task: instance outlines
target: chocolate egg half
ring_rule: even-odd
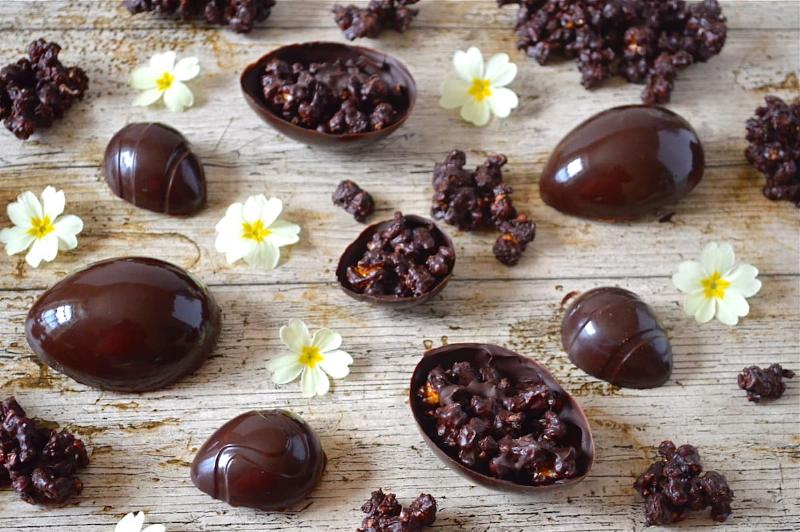
[[[214,299],[204,286],[179,267],[156,259],[132,257],[106,260],[91,265],[66,277],[43,293],[30,309],[25,324],[27,340],[31,348],[42,361],[79,382],[101,389],[120,391],[146,391],[162,388],[193,372],[207,359],[216,343],[220,328],[220,311]]]
[[[639,217],[676,202],[688,194],[700,181],[704,172],[704,151],[697,134],[684,118],[664,108],[633,105],[609,109],[590,118],[568,133],[555,149],[546,165],[540,180],[540,193],[544,202],[562,212],[580,217],[612,221]]]
[[[464,477],[490,489],[527,494],[537,494],[544,490],[570,485],[580,481],[590,472],[594,459],[594,444],[590,426],[579,404],[544,367],[532,359],[495,345],[474,343],[463,343],[443,346],[426,352],[415,368],[410,383],[409,404],[419,430],[426,444],[443,463]],[[450,443],[473,440],[477,442],[474,453],[495,452],[499,449],[505,456],[496,456],[489,465],[465,465],[477,456],[448,445],[440,435],[437,421],[429,412],[438,405],[446,408],[441,417],[459,425],[458,437]],[[445,368],[466,361],[479,370],[480,379],[460,378],[460,382],[432,394],[436,400],[432,406],[429,395],[421,396],[419,392],[429,383],[429,375],[438,368]],[[575,465],[569,476],[547,479],[556,469],[550,451],[565,452]],[[504,427],[514,427],[516,423],[534,430],[530,434],[518,428],[520,441],[504,443],[503,434],[496,432]],[[515,473],[530,472],[525,467],[527,462],[535,464],[540,483],[525,483],[514,480]],[[562,432],[557,436],[548,432],[548,425],[543,422],[547,412],[555,413],[557,424]],[[497,413],[492,422],[474,424],[473,419],[488,411]],[[511,479],[492,475],[494,460],[510,475]],[[505,384],[492,385],[484,378],[492,373],[506,379]],[[528,389],[514,398],[506,396],[507,386]],[[536,403],[543,388],[554,401],[542,404]],[[492,436],[496,441],[485,445],[481,434]],[[523,402],[531,408],[521,413],[517,407]],[[491,401],[500,401],[498,412],[490,406]],[[461,412],[470,412],[469,421],[462,417]],[[543,419],[529,417],[535,410]],[[460,403],[462,409],[446,410]],[[551,458],[538,462],[545,454]],[[550,449],[540,456],[539,450]],[[476,433],[476,429],[489,432]],[[565,445],[560,449],[553,449],[559,445]]]
[[[319,483],[326,464],[326,458],[317,434],[299,417],[285,410],[263,410],[244,413],[223,425],[205,442],[198,452],[191,467],[191,478],[196,487],[213,498],[221,500],[233,506],[243,506],[266,510],[283,510],[305,498]]]
[[[204,206],[206,199],[206,187],[204,169],[185,137],[175,129],[159,123],[134,123],[126,126],[116,133],[107,146],[104,161],[104,172],[106,181],[114,193],[123,199],[139,207],[161,213],[182,215],[197,212]]]
[[[562,322],[562,344],[570,359],[576,366],[593,376],[618,386],[633,388],[650,388],[660,386],[669,379],[673,365],[671,345],[666,333],[659,323],[651,308],[634,293],[620,288],[604,287],[591,290],[577,297],[568,308]]]

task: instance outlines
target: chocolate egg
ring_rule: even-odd
[[[193,372],[207,359],[216,343],[220,328],[220,311],[214,299],[204,286],[179,267],[156,259],[134,257],[105,260],[89,266],[66,277],[42,294],[29,311],[25,325],[27,340],[32,350],[48,365],[82,383],[102,389],[120,391],[144,391],[162,388]]]
[[[317,435],[300,417],[283,410],[264,410],[247,412],[229,421],[215,432],[200,448],[191,466],[191,478],[196,487],[213,498],[221,500],[233,506],[243,506],[266,510],[283,510],[305,498],[319,483],[326,464],[326,458]]]
[[[640,217],[679,200],[688,194],[700,181],[704,172],[704,151],[697,134],[685,119],[664,108],[633,105],[609,109],[590,118],[568,133],[555,149],[546,165],[539,183],[541,196],[545,203],[565,213],[576,216],[610,221]]]
[[[106,181],[114,193],[123,199],[141,208],[167,214],[190,214],[198,211],[204,206],[206,199],[206,186],[203,166],[191,149],[190,144],[180,132],[168,126],[158,123],[134,123],[126,126],[116,133],[107,146],[104,161],[104,172]]]
[[[417,365],[410,380],[409,404],[419,430],[426,444],[443,463],[467,479],[491,489],[533,495],[545,490],[574,484],[587,476],[594,462],[594,444],[590,426],[579,404],[544,367],[534,360],[496,345],[473,343],[463,343],[443,346],[426,352]],[[475,379],[461,373],[452,385],[442,377],[441,369],[468,362],[474,371]],[[572,467],[569,472],[553,476],[559,469],[554,463],[542,458],[537,452],[544,449],[552,461],[556,457],[550,451],[569,457]],[[431,416],[432,411],[441,412],[441,420],[454,423],[456,427],[453,432],[440,431],[438,420]],[[437,379],[445,387],[430,394],[426,386]],[[549,413],[558,418],[553,426],[545,421]],[[539,394],[543,390],[550,400],[538,402]],[[469,453],[462,444],[474,441],[474,447]],[[527,474],[531,482],[521,482],[518,477]],[[505,394],[516,389],[521,393],[513,397]],[[529,465],[535,466],[536,471],[528,470]],[[496,475],[501,470],[505,472],[504,476]],[[494,439],[487,442],[484,435]]]
[[[604,287],[591,290],[577,297],[568,308],[563,319],[561,330],[563,347],[575,365],[589,374],[618,386],[633,388],[650,388],[659,386],[668,380],[673,367],[671,344],[664,329],[659,324],[651,308],[632,292],[618,288]]]

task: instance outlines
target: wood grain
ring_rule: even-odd
[[[630,486],[662,438],[698,444],[706,466],[726,474],[737,497],[728,530],[796,530],[800,521],[800,389],[794,380],[782,400],[761,406],[748,403],[734,380],[742,366],[775,362],[800,370],[800,219],[793,205],[766,201],[760,193],[761,177],[743,160],[744,122],[766,93],[796,96],[800,51],[800,9],[797,1],[724,1],[731,29],[724,53],[681,74],[670,107],[690,119],[705,143],[708,167],[703,183],[680,204],[637,223],[607,225],[566,217],[542,204],[536,183],[549,151],[575,124],[606,107],[638,101],[639,87],[616,82],[591,92],[582,89],[573,62],[541,67],[514,50],[513,8],[497,9],[491,0],[424,0],[412,31],[366,43],[396,55],[409,66],[419,83],[419,104],[405,127],[374,149],[354,154],[312,149],[281,136],[259,121],[239,96],[238,71],[275,46],[306,40],[343,40],[329,13],[333,0],[279,0],[272,16],[248,36],[201,25],[179,25],[146,15],[130,17],[117,0],[0,1],[0,56],[3,64],[16,60],[30,40],[40,36],[60,42],[64,62],[84,66],[91,79],[91,94],[52,129],[23,143],[0,130],[0,206],[21,192],[53,185],[66,191],[69,209],[87,222],[77,250],[33,271],[18,257],[0,256],[0,396],[15,394],[32,416],[60,423],[81,435],[92,450],[92,464],[82,475],[86,491],[75,503],[54,509],[26,505],[7,489],[0,491],[0,532],[109,531],[126,511],[146,510],[149,523],[164,523],[169,531],[353,530],[360,521],[358,508],[375,487],[390,489],[405,503],[424,490],[437,496],[442,510],[435,531],[642,530],[643,503]],[[407,410],[408,378],[422,350],[457,341],[491,341],[540,359],[585,406],[599,447],[593,473],[576,487],[532,499],[494,492],[472,485],[442,465],[425,447]],[[115,394],[90,389],[37,364],[24,340],[23,319],[34,298],[69,271],[102,258],[129,254],[156,256],[182,265],[210,285],[223,310],[224,330],[215,354],[197,373],[165,391],[143,394]],[[455,146],[467,150],[474,165],[490,150],[509,155],[508,178],[517,191],[514,201],[538,223],[538,237],[517,268],[505,268],[491,257],[492,234],[451,233],[457,244],[458,264],[453,281],[434,302],[414,311],[390,311],[349,300],[335,287],[333,272],[338,255],[362,227],[329,202],[335,183],[347,176],[375,193],[379,220],[398,210],[423,214],[429,210],[431,167]],[[305,504],[284,514],[230,508],[195,490],[188,477],[188,464],[204,439],[224,421],[250,408],[288,408],[303,416],[320,434],[330,462],[322,484]],[[615,284],[635,291],[654,306],[674,341],[675,369],[669,384],[651,391],[621,390],[591,378],[572,366],[559,346],[560,300],[568,291]],[[106,142],[127,122],[159,119],[184,131],[207,166],[209,207],[191,219],[172,218],[139,210],[115,197],[105,185],[100,167]],[[684,316],[669,278],[679,261],[696,256],[708,240],[732,241],[740,258],[759,267],[765,288],[752,302],[752,313],[737,328],[697,324]],[[508,51],[521,68],[514,86],[523,104],[509,119],[476,130],[437,106],[438,90],[454,51],[473,44],[487,53]],[[304,227],[301,241],[272,273],[227,264],[213,248],[214,226],[230,203],[262,191],[285,199],[287,217]],[[356,361],[347,380],[336,381],[331,395],[314,401],[301,398],[297,383],[276,388],[271,382],[264,362],[283,351],[276,330],[292,316],[340,331]],[[126,75],[151,54],[166,49],[199,56],[204,73],[193,83],[197,106],[182,115],[131,107]],[[698,513],[680,528],[705,529],[711,521]],[[658,223],[659,214],[675,211],[671,223]]]

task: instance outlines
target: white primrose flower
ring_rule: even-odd
[[[5,250],[8,255],[14,255],[30,248],[25,258],[30,266],[37,268],[42,261],[50,262],[54,260],[59,250],[63,251],[75,249],[78,243],[76,236],[83,230],[83,221],[76,215],[62,215],[65,207],[65,193],[48,185],[41,194],[41,202],[31,190],[24,192],[18,196],[16,201],[8,204],[7,213],[14,227],[1,229],[0,240],[5,246]]]
[[[184,82],[194,79],[199,73],[200,69],[197,58],[193,57],[184,58],[176,63],[176,54],[173,50],[162,54],[155,54],[150,60],[148,65],[140,67],[133,71],[129,80],[131,88],[142,91],[133,101],[133,106],[148,106],[158,101],[163,96],[166,107],[173,112],[181,112],[194,104],[194,98],[192,92]]]
[[[715,317],[724,324],[733,326],[737,324],[740,317],[746,316],[749,312],[749,305],[746,299],[755,295],[763,284],[757,279],[758,269],[748,264],[735,265],[734,250],[730,244],[712,242],[705,246],[699,262],[693,260],[682,262],[672,278],[674,286],[686,294],[683,307],[687,315],[694,316],[698,323],[706,323]]]
[[[122,518],[115,527],[114,532],[165,532],[166,530],[165,525],[151,525],[143,529],[143,527],[145,516],[143,512],[138,512],[136,513],[129,513]]]
[[[458,51],[454,54],[453,62],[458,78],[448,80],[443,84],[440,105],[447,109],[461,108],[460,114],[463,119],[478,126],[487,125],[492,113],[499,118],[507,118],[513,108],[517,108],[519,101],[517,95],[505,86],[511,83],[517,75],[517,66],[509,61],[509,56],[504,53],[493,55],[486,65],[479,49],[471,46],[466,52]]]
[[[244,204],[236,203],[229,206],[225,215],[216,226],[217,236],[215,246],[218,252],[225,253],[228,264],[232,264],[243,258],[249,266],[272,270],[277,266],[280,256],[280,247],[298,243],[301,229],[298,225],[278,219],[283,209],[282,200],[273,197],[268,199],[262,194],[248,197]]]
[[[318,330],[312,337],[305,323],[298,319],[291,319],[286,326],[281,326],[279,334],[283,343],[291,350],[292,354],[280,356],[268,362],[267,367],[272,374],[273,381],[277,384],[286,384],[300,377],[303,397],[324,396],[329,391],[329,377],[340,380],[349,374],[349,365],[353,363],[353,358],[346,352],[340,349],[342,338],[338,333],[325,328]]]

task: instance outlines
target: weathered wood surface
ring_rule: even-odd
[[[62,43],[65,63],[83,65],[91,79],[91,93],[53,129],[24,143],[0,130],[0,206],[12,201],[19,192],[51,184],[66,191],[69,209],[87,222],[78,250],[34,271],[19,257],[0,256],[0,396],[15,394],[33,416],[62,423],[81,435],[92,450],[92,465],[81,474],[87,488],[74,504],[56,508],[29,507],[8,490],[0,490],[0,531],[109,531],[126,511],[146,510],[149,523],[164,523],[170,531],[352,530],[360,521],[359,506],[375,487],[391,488],[404,503],[424,490],[436,495],[442,507],[436,530],[642,530],[643,504],[630,485],[659,441],[666,438],[698,444],[707,467],[725,473],[736,495],[730,530],[796,530],[800,521],[800,384],[795,379],[783,399],[767,406],[748,403],[734,380],[744,365],[778,362],[800,370],[800,245],[798,211],[788,203],[771,203],[760,196],[760,176],[743,160],[744,122],[766,93],[798,94],[800,6],[797,1],[724,1],[731,29],[723,55],[681,74],[670,107],[693,121],[705,143],[709,169],[698,189],[675,207],[671,224],[653,220],[617,225],[591,223],[558,214],[541,203],[536,183],[549,150],[574,124],[605,107],[638,101],[639,87],[614,82],[591,93],[580,87],[574,64],[566,62],[543,68],[514,51],[513,9],[498,10],[491,0],[423,0],[413,31],[368,43],[403,58],[417,78],[421,97],[408,125],[377,148],[354,156],[309,148],[282,137],[259,121],[239,96],[238,72],[248,63],[277,45],[306,40],[343,40],[329,13],[333,0],[279,0],[272,17],[247,37],[205,26],[180,26],[145,15],[130,17],[117,0],[0,1],[0,57],[5,64],[17,58],[31,39],[42,36]],[[474,486],[445,467],[424,447],[407,409],[407,382],[414,364],[426,347],[457,341],[490,341],[541,359],[587,408],[598,447],[593,474],[572,489],[529,498],[498,493]],[[164,391],[139,395],[95,391],[36,365],[24,339],[23,317],[37,294],[68,272],[98,259],[129,254],[151,255],[183,265],[210,285],[224,311],[224,330],[214,357],[193,376]],[[491,258],[492,235],[454,232],[459,260],[452,284],[432,303],[409,313],[377,309],[344,298],[332,280],[336,258],[361,227],[330,203],[329,196],[339,179],[350,176],[376,195],[379,219],[396,209],[425,214],[429,207],[431,167],[456,145],[469,151],[472,165],[488,150],[509,155],[508,180],[517,188],[516,203],[538,223],[538,237],[518,267],[508,269]],[[321,436],[330,461],[323,482],[305,504],[285,514],[233,509],[200,494],[188,479],[188,464],[202,441],[220,424],[246,409],[288,407],[306,418]],[[567,292],[611,284],[633,289],[653,304],[673,338],[676,371],[667,386],[651,391],[618,390],[571,367],[559,344],[560,300]],[[186,133],[205,162],[209,183],[209,207],[196,217],[180,219],[148,213],[117,199],[105,185],[99,167],[106,142],[123,124],[139,120],[164,120]],[[698,325],[683,315],[669,277],[679,261],[696,256],[708,240],[732,241],[741,259],[759,267],[764,285],[744,323],[733,329],[717,324]],[[509,119],[476,130],[437,106],[438,88],[454,51],[475,44],[486,53],[509,51],[521,68],[514,86],[523,104]],[[229,266],[213,248],[214,226],[228,204],[259,192],[280,196],[287,205],[286,217],[303,225],[302,238],[275,272],[255,272],[242,265]],[[296,384],[276,388],[271,382],[264,362],[281,351],[277,328],[292,316],[340,331],[355,360],[351,375],[323,399],[303,400]],[[183,115],[131,107],[126,75],[151,54],[168,48],[200,57],[204,73],[192,84],[198,105]],[[711,522],[704,515],[691,518],[682,528],[704,528]]]

